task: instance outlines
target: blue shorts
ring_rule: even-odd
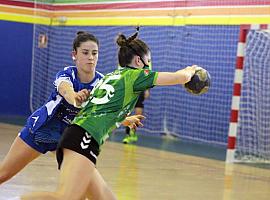
[[[32,130],[27,125],[23,128],[19,134],[19,137],[26,143],[31,147],[37,151],[44,154],[49,151],[55,151],[57,147],[58,142],[60,139],[63,132],[67,125],[66,123],[62,122],[59,120],[53,118],[47,122],[37,130],[34,132],[30,131]]]

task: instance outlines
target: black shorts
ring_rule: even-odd
[[[144,92],[141,92],[135,106],[136,109],[136,107],[143,108],[144,108]]]
[[[60,170],[63,159],[63,148],[69,149],[78,153],[86,157],[95,164],[100,151],[99,145],[93,137],[86,131],[81,127],[75,124],[72,124],[67,127],[64,131],[60,140],[57,147],[56,155],[58,164],[58,167]]]

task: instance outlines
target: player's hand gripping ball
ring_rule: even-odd
[[[207,70],[206,70],[201,67],[197,66],[195,70],[195,73],[189,82],[187,82],[184,86],[187,91],[192,94],[196,95],[200,95],[205,93],[209,90],[211,83],[211,79],[210,75]]]

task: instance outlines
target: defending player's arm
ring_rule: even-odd
[[[195,72],[195,70],[197,66],[195,65],[191,66],[189,66],[183,69],[179,70],[175,72],[159,72],[156,81],[156,85],[169,85],[184,84],[190,81]]]
[[[90,94],[90,92],[86,89],[84,89],[78,92],[75,92],[73,87],[67,82],[63,81],[59,84],[58,91],[65,99],[68,103],[75,106],[75,107],[79,107],[84,101],[86,101]]]

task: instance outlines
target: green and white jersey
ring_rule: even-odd
[[[79,113],[76,117],[73,122],[74,123],[80,126],[89,132],[101,146],[108,137],[112,130],[120,126],[122,122],[128,114],[132,112],[137,101],[139,94],[143,91],[154,86],[157,78],[157,73],[147,69],[138,69],[130,67],[126,67],[118,69],[113,72],[108,74],[102,79],[99,82],[92,91],[87,103]]]

